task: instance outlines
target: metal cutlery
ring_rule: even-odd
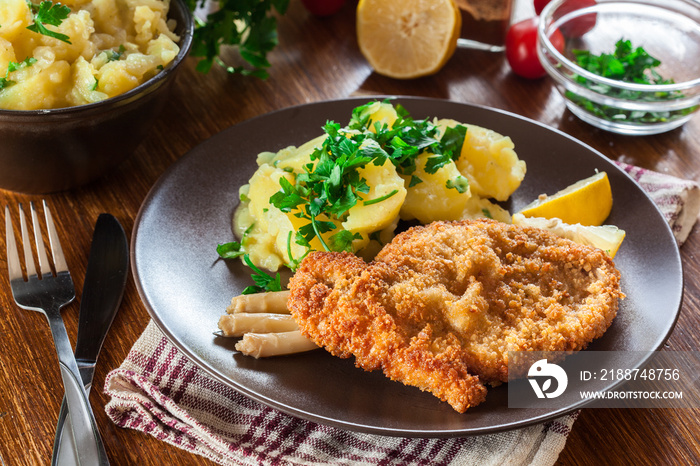
[[[85,390],[89,394],[96,364],[102,345],[119,307],[127,280],[129,255],[128,244],[124,230],[118,220],[111,215],[103,213],[98,218],[95,226],[80,305],[79,324],[75,352],[76,359]],[[64,397],[59,415],[51,464],[60,466],[76,464],[77,454],[71,441],[71,420]]]
[[[43,205],[55,272],[52,271],[42,238],[41,227],[33,201],[30,205],[39,268],[37,272],[32,251],[32,246],[23,209],[19,205],[21,234],[23,247],[26,277],[23,273],[19,254],[12,225],[9,206],[5,207],[6,238],[8,271],[13,298],[18,306],[25,309],[43,313],[48,320],[57,354],[68,406],[72,416],[73,435],[79,463],[85,465],[104,465],[109,464],[104,447],[79,371],[61,315],[61,309],[75,298],[75,290],[48,206],[44,200]]]

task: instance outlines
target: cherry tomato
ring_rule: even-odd
[[[582,15],[582,16],[561,27],[561,32],[568,37],[580,37],[590,30],[595,26],[597,19],[597,15],[593,13]],[[557,10],[557,17],[560,17],[569,12],[580,9],[596,5],[596,0],[566,0]],[[538,16],[544,8],[552,0],[533,0],[535,11]]]
[[[346,0],[301,0],[303,4],[310,13],[316,16],[329,16],[334,14],[339,11],[341,7],[345,4]]]
[[[507,60],[513,72],[518,75],[526,78],[533,79],[543,77],[546,73],[539,60],[537,53],[537,30],[538,18],[530,18],[514,24],[508,29],[505,44],[506,49],[505,52]],[[564,46],[564,37],[557,29],[552,35],[550,39],[555,48],[563,52]]]

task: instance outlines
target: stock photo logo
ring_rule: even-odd
[[[547,359],[540,359],[531,366],[528,371],[528,380],[538,398],[542,399],[547,398],[555,398],[564,393],[568,384],[568,377],[565,371],[559,366],[555,364],[547,362]],[[555,386],[551,387],[554,380],[556,382]]]

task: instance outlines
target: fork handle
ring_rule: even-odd
[[[59,310],[47,311],[47,316],[59,361],[67,405],[71,415],[73,437],[75,444],[75,450],[78,454],[78,462],[82,465],[108,465],[109,463],[99,430],[80,376],[78,368],[68,336]]]

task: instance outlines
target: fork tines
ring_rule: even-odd
[[[19,213],[21,234],[27,278],[35,276],[39,278],[53,274],[44,244],[41,227],[33,200],[30,205],[34,236],[34,241],[36,246],[39,268],[39,274],[36,269],[32,249],[32,245],[22,203],[19,204]],[[10,280],[23,278],[20,259],[10,216],[10,207],[6,205],[5,210],[8,268]],[[45,200],[43,200],[43,206],[50,245],[56,273],[68,270],[51,213]]]

